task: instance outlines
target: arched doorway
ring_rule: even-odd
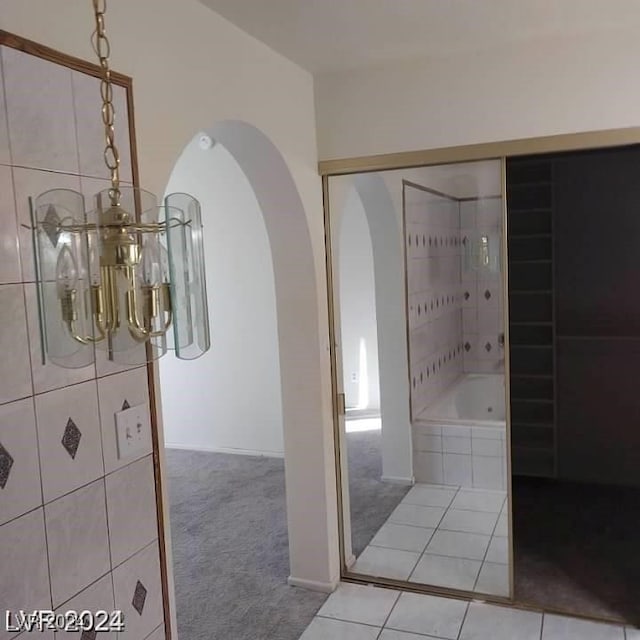
[[[239,442],[244,453],[284,453],[285,465],[287,526],[284,530],[284,544],[288,543],[288,583],[328,591],[334,588],[338,577],[337,554],[331,542],[336,540],[336,515],[330,505],[336,496],[326,464],[331,452],[324,425],[322,362],[316,273],[307,218],[298,191],[281,154],[265,135],[250,124],[226,120],[206,130],[214,143],[213,150],[236,166],[232,183],[204,184],[202,190],[251,190],[244,202],[251,210],[234,220],[233,212],[217,207],[214,213],[222,224],[213,224],[203,212],[213,349],[188,367],[170,359],[160,362],[165,429],[169,445],[182,425],[185,408],[196,408],[204,402],[225,404],[227,417],[238,422],[228,398],[234,394],[237,403],[242,400],[243,390],[236,392],[233,387],[243,380],[247,367],[255,367],[246,377],[269,408],[266,428],[245,428],[243,432],[223,429],[226,442]],[[219,322],[215,315],[216,296],[225,294],[230,306],[242,301],[242,322],[234,324],[229,317]],[[200,409],[190,429],[199,445],[207,434],[206,422],[212,414]],[[248,396],[240,412],[244,420],[264,418],[256,399]],[[224,273],[211,273],[217,262],[216,243],[232,267]],[[236,348],[246,350],[238,363],[229,344],[217,346],[224,338],[220,332],[226,328]],[[180,163],[199,151],[191,141],[175,166],[185,176]],[[249,331],[259,323],[261,329],[250,340],[236,334]],[[199,198],[197,183],[184,187]],[[227,238],[215,237],[215,230],[227,230]],[[287,575],[278,574],[279,583],[287,583]],[[181,189],[172,178],[168,187]],[[251,350],[251,345],[260,352],[259,360]],[[218,449],[233,448],[221,443]],[[283,545],[283,535],[275,543]],[[254,526],[268,527],[263,521]]]

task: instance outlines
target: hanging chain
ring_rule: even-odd
[[[113,88],[109,63],[110,53],[110,44],[106,34],[104,19],[107,7],[107,0],[92,0],[95,15],[96,27],[92,37],[92,44],[102,70],[100,92],[102,100],[102,107],[101,111],[105,134],[104,162],[110,173],[111,187],[109,194],[112,205],[117,206],[120,201],[120,156],[115,141],[115,131],[114,126],[115,112],[113,104]]]

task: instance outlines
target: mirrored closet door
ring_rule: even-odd
[[[499,599],[512,598],[511,540],[509,536],[510,484],[505,378],[506,333],[503,162],[494,160],[328,177],[328,225],[330,232],[335,389],[342,407],[337,425],[341,484],[344,575],[394,584],[406,583],[439,591],[471,592]]]

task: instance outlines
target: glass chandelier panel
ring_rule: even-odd
[[[95,349],[103,349],[111,360],[122,364],[137,365],[159,358],[171,347],[181,359],[195,359],[210,348],[201,212],[199,202],[187,193],[170,194],[160,206],[154,194],[137,188],[120,186],[119,155],[115,142],[113,92],[108,56],[110,48],[105,29],[106,0],[92,0],[95,17],[94,46],[102,72],[100,89],[105,142],[104,160],[111,177],[111,187],[96,194],[89,204],[78,191],[54,188],[30,200],[43,350],[51,362],[67,368],[85,367],[95,361]]]

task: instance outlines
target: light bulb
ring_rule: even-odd
[[[58,257],[56,265],[56,281],[59,294],[64,294],[75,289],[77,284],[78,274],[77,265],[73,255],[69,248],[69,246],[65,244]]]
[[[100,265],[100,259],[98,245],[98,239],[96,234],[88,234],[88,262],[90,281],[91,286],[100,286],[101,282]]]
[[[161,256],[157,241],[154,239],[146,242],[143,246],[141,253],[139,277],[144,285],[149,286],[155,286],[162,283],[162,279]]]

